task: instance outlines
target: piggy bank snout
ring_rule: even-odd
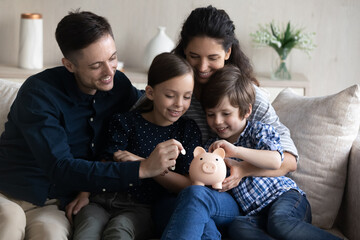
[[[202,164],[202,168],[201,166],[203,172],[208,174],[212,174],[216,172],[217,170],[217,165],[215,163],[211,162],[206,162]]]

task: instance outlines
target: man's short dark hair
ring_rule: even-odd
[[[107,34],[111,35],[114,39],[111,27],[108,21],[103,17],[97,15],[91,12],[86,11],[82,11],[76,10],[77,11],[71,12],[60,21],[57,26],[55,34],[57,42],[65,58],[71,58],[72,53],[81,49],[85,48]]]

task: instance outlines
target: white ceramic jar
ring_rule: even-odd
[[[43,24],[42,15],[37,13],[25,13],[21,15],[20,35],[19,50],[19,67],[29,69],[39,69],[43,68]]]

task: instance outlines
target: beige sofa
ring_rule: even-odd
[[[360,119],[360,85],[355,85],[333,95],[314,98],[297,96],[291,89],[286,89],[279,94],[273,103],[281,121],[290,129],[293,139],[298,148],[300,157],[297,171],[290,175],[306,193],[312,206],[313,218],[313,224],[341,236],[351,239],[360,239],[360,179],[358,175],[360,171],[360,137],[359,133]],[[4,124],[11,105],[21,84],[0,79],[0,132],[4,131]]]

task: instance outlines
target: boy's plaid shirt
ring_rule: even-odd
[[[295,189],[302,194],[305,194],[297,185],[293,180],[284,176],[279,177],[246,177],[241,180],[238,186],[230,190],[231,193],[243,211],[244,215],[255,215],[285,192],[291,189]],[[280,137],[273,127],[270,125],[259,122],[248,122],[244,130],[237,141],[234,145],[255,149],[270,150],[277,150],[281,156],[282,161],[284,159],[283,150],[280,144]],[[214,139],[210,139],[205,145],[205,149],[209,149],[210,144],[221,138],[216,138]],[[235,160],[242,161],[241,159],[237,159]]]

